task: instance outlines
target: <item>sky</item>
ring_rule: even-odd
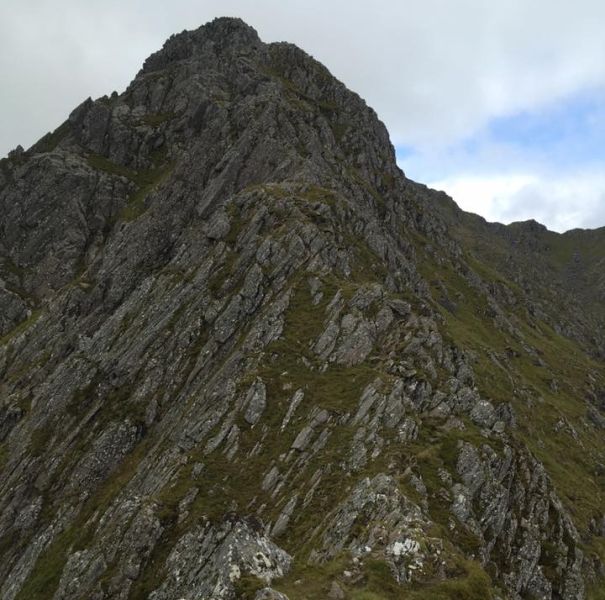
[[[0,157],[19,144],[27,148],[48,131],[55,129],[82,100],[124,90],[149,54],[160,48],[169,34],[195,28],[217,16],[238,16],[257,29],[263,41],[290,41],[304,48],[372,106],[388,127],[400,166],[408,177],[449,193],[463,209],[480,214],[490,221],[508,222],[533,218],[555,231],[605,226],[605,2],[599,0],[362,0],[106,0],[97,3],[78,0],[0,0]]]

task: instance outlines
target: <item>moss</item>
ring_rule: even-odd
[[[147,209],[145,201],[148,195],[168,177],[172,170],[174,164],[170,164],[163,167],[139,173],[137,177],[137,183],[139,187],[136,191],[132,193],[128,199],[126,204],[122,209],[120,213],[120,218],[126,222],[130,222],[139,218]]]
[[[33,456],[40,456],[48,449],[52,436],[52,428],[48,426],[43,426],[33,430],[30,440],[29,446],[29,450]]]
[[[235,598],[243,600],[254,600],[257,591],[267,586],[264,581],[253,575],[242,575],[239,580],[236,581],[235,586]]]
[[[87,158],[88,164],[93,168],[107,173],[114,176],[126,177],[128,179],[134,182],[137,180],[137,172],[114,162],[103,156],[95,154],[90,154]]]
[[[160,113],[150,114],[141,117],[140,121],[145,124],[151,126],[156,127],[166,122],[175,118],[176,114],[172,112],[168,112],[164,113]]]

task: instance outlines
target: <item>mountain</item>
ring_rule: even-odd
[[[2,600],[209,599],[567,599],[603,598],[605,583],[605,229],[555,234],[534,222],[498,225],[461,211],[449,197],[407,179],[397,166],[387,131],[372,109],[305,52],[287,43],[266,44],[240,19],[223,18],[174,36],[151,56],[125,92],[81,103],[63,124],[28,150],[18,148],[0,162],[0,593]]]

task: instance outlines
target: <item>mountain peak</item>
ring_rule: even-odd
[[[143,72],[151,72],[165,67],[171,63],[210,53],[221,54],[230,51],[240,51],[244,49],[253,49],[259,46],[261,42],[256,30],[239,18],[227,17],[220,17],[194,30],[185,30],[180,33],[172,35],[164,44],[161,50],[151,55],[144,63]]]
[[[603,572],[605,381],[604,247],[600,236],[549,236],[492,225],[464,215],[447,197],[406,179],[397,166],[386,128],[367,104],[307,53],[288,43],[264,44],[242,20],[225,18],[171,37],[122,94],[83,102],[57,130],[0,162],[0,593],[2,600],[140,599],[209,598],[216,600],[368,597],[585,599],[585,586]]]

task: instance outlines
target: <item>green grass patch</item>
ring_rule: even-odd
[[[253,575],[245,574],[240,577],[235,583],[235,598],[242,600],[254,600],[256,593],[261,589],[268,586],[264,581]]]
[[[172,112],[166,112],[164,113],[160,113],[148,114],[142,117],[141,117],[140,121],[145,124],[151,126],[156,127],[166,122],[175,118],[176,114]]]
[[[363,578],[355,584],[350,583],[343,575],[344,571],[351,568],[351,562],[345,553],[331,561],[320,565],[295,562],[292,571],[285,577],[272,583],[272,587],[288,596],[292,600],[324,600],[328,595],[332,582],[335,580],[350,600],[490,600],[493,596],[493,589],[491,580],[478,563],[453,556],[448,559],[448,579],[399,585],[395,580],[387,562],[375,559],[368,559],[363,566]]]
[[[121,219],[127,222],[133,221],[137,219],[146,211],[147,207],[145,201],[148,195],[164,181],[166,180],[172,170],[174,165],[170,164],[163,167],[147,171],[143,174],[139,173],[138,181],[139,189],[132,193],[128,199],[120,214]]]
[[[169,176],[174,166],[172,162],[146,170],[136,171],[113,162],[105,157],[99,155],[91,154],[87,159],[89,164],[94,168],[114,176],[126,177],[138,187],[130,196],[127,201],[120,214],[121,219],[128,222],[133,221],[140,217],[147,209],[145,202],[146,197]]]
[[[116,176],[124,177],[136,183],[139,174],[135,171],[122,165],[115,163],[102,155],[90,154],[87,158],[87,163],[93,168],[97,170],[102,171],[111,175]]]
[[[410,600],[489,600],[493,598],[493,589],[491,579],[477,562],[464,560],[456,560],[455,569],[460,572],[458,576],[431,584],[417,586],[409,596]]]

